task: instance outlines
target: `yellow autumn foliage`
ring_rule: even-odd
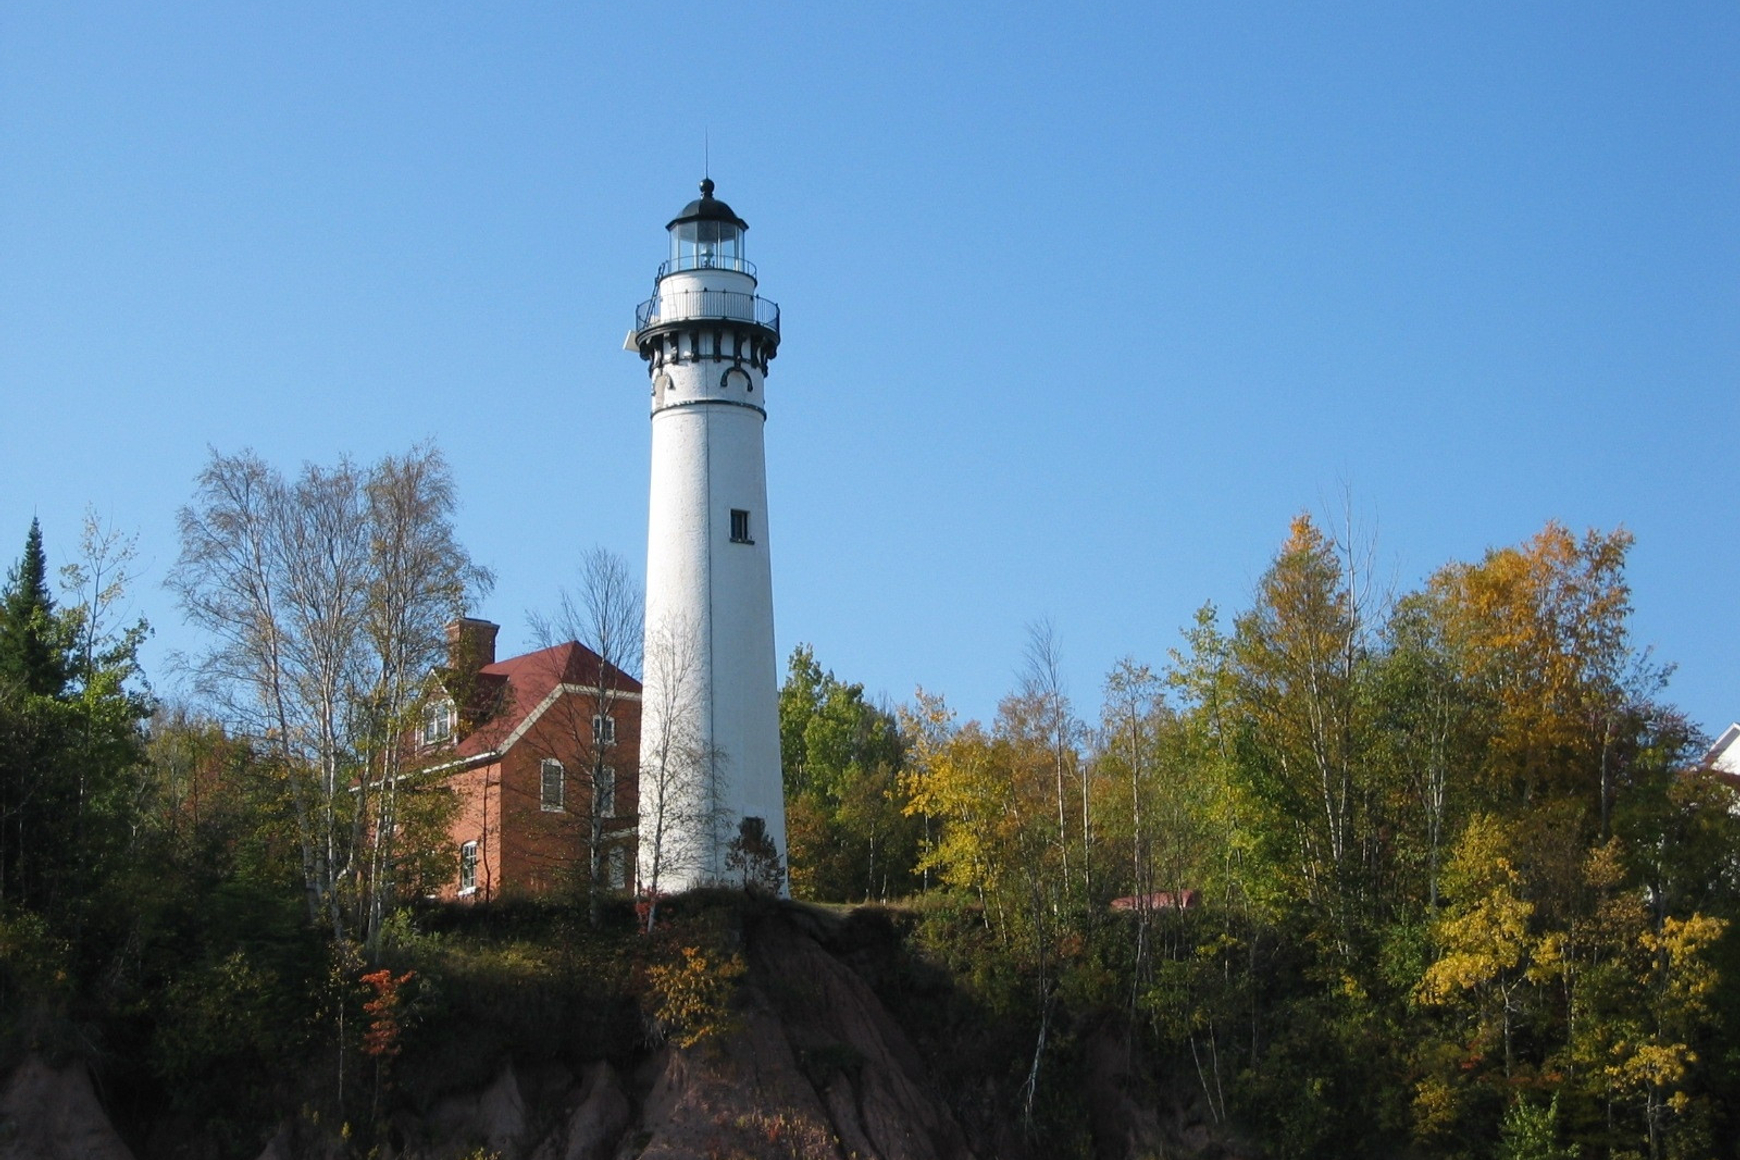
[[[1446,1003],[1459,994],[1488,986],[1521,963],[1528,946],[1527,923],[1534,910],[1533,904],[1516,897],[1505,888],[1476,903],[1468,912],[1440,923],[1439,936],[1447,948],[1444,954],[1428,967],[1417,990],[1423,1002],[1434,1005]]]
[[[731,1005],[738,981],[747,971],[740,953],[723,954],[718,951],[684,944],[673,959],[648,966],[647,977],[653,1019],[670,1041],[685,1049],[725,1034],[737,1025]]]
[[[1593,772],[1606,714],[1613,709],[1628,656],[1627,623],[1632,606],[1623,567],[1634,538],[1622,528],[1606,534],[1592,529],[1578,540],[1562,524],[1552,522],[1520,546],[1493,550],[1479,564],[1454,564],[1437,572],[1427,591],[1438,606],[1465,677],[1487,691],[1497,712],[1486,774],[1497,782],[1528,786],[1558,782],[1570,771]]]

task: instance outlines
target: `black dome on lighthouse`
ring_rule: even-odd
[[[713,197],[714,184],[710,178],[704,178],[700,185],[701,197],[688,203],[677,217],[673,218],[667,225],[667,230],[684,222],[703,221],[721,221],[733,223],[740,229],[747,229],[747,223],[737,217],[728,204]]]

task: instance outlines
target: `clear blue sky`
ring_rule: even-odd
[[[1339,508],[1344,487],[1396,586],[1534,533],[1547,521],[1632,531],[1637,637],[1679,668],[1669,694],[1710,731],[1739,716],[1740,6],[1709,4],[578,5],[525,3],[71,4],[16,1],[0,11],[0,555],[13,560],[35,513],[56,557],[72,546],[85,505],[140,535],[147,571],[135,605],[158,629],[146,656],[159,689],[174,689],[163,658],[196,643],[160,583],[176,552],[172,520],[208,450],[250,447],[283,466],[376,456],[433,436],[450,456],[462,492],[462,538],[501,578],[481,614],[501,622],[511,651],[593,543],[643,564],[648,450],[646,372],[621,341],[665,251],[664,223],[693,194],[708,134],[717,189],[750,223],[749,252],[786,317],[767,425],[779,648],[812,641],[823,664],[898,701],[919,683],[980,716],[1012,685],[1027,622],[1049,615],[1063,640],[1072,692],[1091,717],[1105,670],[1124,653],[1159,664],[1198,604],[1243,609],[1297,510]]]

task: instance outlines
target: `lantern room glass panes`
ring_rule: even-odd
[[[671,230],[672,247],[671,266],[675,270],[710,269],[743,270],[742,231],[735,222],[716,220],[692,220],[678,223]]]

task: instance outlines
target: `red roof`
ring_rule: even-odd
[[[471,700],[473,705],[484,711],[492,704],[495,708],[489,720],[461,739],[454,751],[463,758],[488,753],[500,746],[549,696],[560,683],[592,688],[605,684],[621,693],[640,694],[641,683],[605,662],[586,646],[571,641],[497,662],[480,668]]]
[[[1166,910],[1171,909],[1182,910],[1195,909],[1199,900],[1199,892],[1192,888],[1176,892],[1162,891],[1149,894],[1122,897],[1111,900],[1111,908],[1117,910]]]

